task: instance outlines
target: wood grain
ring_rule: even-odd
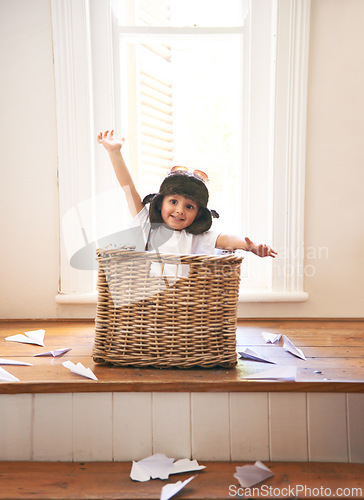
[[[236,466],[243,466],[245,462],[199,462],[207,467],[202,471],[172,476],[168,482],[157,479],[143,483],[131,481],[130,476],[131,462],[0,462],[0,498],[9,500],[34,498],[39,499],[124,499],[132,500],[139,499],[159,500],[162,486],[170,482],[176,482],[195,475],[195,478],[175,497],[193,500],[226,500],[236,497],[230,494],[239,489],[239,483],[233,476],[236,471]],[[276,493],[268,498],[293,498],[283,494],[290,488],[298,493],[294,498],[328,498],[328,496],[318,495],[316,490],[331,489],[332,499],[339,487],[343,491],[353,491],[345,498],[364,498],[364,464],[335,463],[281,462],[264,462],[275,475],[256,487],[253,498],[267,498],[268,488]],[[295,489],[305,487],[305,491]],[[279,496],[278,491],[283,492]]]
[[[293,320],[239,320],[237,332],[237,351],[241,350],[248,346],[267,356],[281,366],[288,365],[297,367],[297,382],[258,381],[246,380],[246,376],[275,365],[239,360],[237,366],[232,368],[186,369],[127,368],[96,365],[91,358],[95,331],[94,322],[89,320],[71,321],[1,321],[0,326],[0,358],[8,358],[33,363],[33,366],[6,366],[8,371],[19,378],[20,382],[0,383],[0,394],[31,393],[108,392],[299,392],[364,392],[364,322],[360,320],[351,321]],[[306,354],[306,362],[284,351],[282,339],[277,345],[265,344],[261,331],[284,334]],[[5,337],[41,328],[45,329],[45,347],[5,341]],[[99,381],[93,381],[73,374],[62,366],[62,362],[68,359],[81,363],[93,370]],[[72,347],[71,351],[60,358],[34,357],[35,354],[63,347]]]

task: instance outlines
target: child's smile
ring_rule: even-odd
[[[175,230],[182,230],[190,226],[193,222],[198,212],[198,206],[196,202],[188,198],[186,198],[182,195],[168,195],[163,198],[161,213],[163,221],[171,228]]]

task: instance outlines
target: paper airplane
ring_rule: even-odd
[[[283,338],[284,342],[283,347],[286,351],[297,357],[302,358],[300,359],[306,360],[306,358],[301,349],[298,348],[294,346],[294,345],[284,334]]]
[[[5,340],[16,342],[31,344],[35,344],[37,345],[44,346],[44,341],[43,343],[45,332],[45,330],[41,329],[39,330],[32,331],[26,332],[23,333],[25,334],[18,334],[11,336],[5,338]]]
[[[255,361],[264,362],[269,363],[276,364],[275,362],[259,354],[253,350],[249,348],[247,348],[243,351],[238,353],[241,357],[242,358]]]
[[[259,371],[259,372],[249,376],[244,377],[242,378],[249,379],[273,380],[278,380],[295,381],[296,377],[297,368],[292,366],[286,366],[284,367],[275,367],[271,369]]]
[[[171,498],[184,488],[195,476],[193,476],[184,481],[179,481],[176,483],[167,484],[164,486],[162,488],[160,499],[161,500],[168,500]]]
[[[158,453],[136,462],[133,461],[132,467],[130,475],[131,479],[142,482],[157,478],[162,479],[168,479],[169,475],[172,474],[188,472],[194,470],[200,470],[206,467],[204,466],[200,466],[196,460],[182,459],[175,462],[173,458],[169,458],[163,454]]]
[[[23,362],[15,360],[6,359],[2,358],[0,358],[0,365],[15,365],[28,366],[32,366],[32,364],[30,363]]]
[[[90,368],[85,368],[81,363],[77,363],[76,365],[71,361],[69,360],[62,363],[62,365],[66,368],[70,369],[70,371],[74,373],[94,380],[98,380],[97,378],[91,370]]]
[[[181,459],[173,463],[173,467],[171,472],[170,473],[170,474],[183,473],[191,471],[195,471],[205,469],[206,467],[202,465],[199,465],[197,460],[190,460],[186,458],[185,459]]]
[[[143,459],[137,462],[133,462],[131,473],[130,475],[131,479],[144,482],[149,480],[158,478],[163,479],[167,479],[173,467],[174,458],[169,458],[162,454],[158,453]]]
[[[48,351],[43,353],[35,354],[34,357],[48,356],[52,356],[55,357],[64,355],[66,353],[72,349],[70,348],[65,348],[61,349],[57,349],[52,351]]]
[[[249,488],[275,475],[271,472],[271,470],[258,460],[254,465],[247,465],[240,467],[236,467],[237,472],[233,475],[239,481],[240,485],[244,488]]]
[[[267,332],[262,332],[262,335],[266,343],[274,343],[280,339],[281,338],[281,334],[275,334]]]
[[[12,375],[4,369],[0,367],[0,381],[8,382],[19,381],[19,379]]]

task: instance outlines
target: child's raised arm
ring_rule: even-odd
[[[124,142],[124,138],[120,141],[114,138],[114,130],[110,131],[112,132],[106,131],[104,133],[100,132],[98,136],[98,142],[104,146],[108,153],[119,183],[125,193],[130,213],[134,217],[142,210],[143,206],[140,195],[137,191],[130,173],[121,154],[121,148]]]
[[[251,252],[255,254],[260,257],[265,257],[269,256],[275,258],[277,252],[267,245],[263,244],[257,244],[253,242],[247,237],[243,239],[243,238],[237,236],[225,234],[220,234],[216,241],[216,248],[232,250],[240,249]]]

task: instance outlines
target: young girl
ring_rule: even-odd
[[[240,249],[251,252],[261,257],[275,257],[277,253],[267,245],[253,243],[248,237],[242,238],[238,236],[209,231],[212,223],[212,217],[218,217],[217,213],[207,208],[209,194],[206,185],[207,177],[204,172],[197,170],[190,172],[184,167],[173,167],[160,186],[159,193],[148,195],[142,200],[136,189],[132,178],[121,154],[121,148],[124,140],[119,141],[114,138],[114,131],[99,132],[98,142],[104,146],[108,153],[118,180],[126,196],[129,210],[134,219],[132,223],[142,227],[145,236],[146,250],[156,250],[166,253],[195,254],[213,254],[215,248],[231,250]],[[144,206],[149,203],[149,210]]]

